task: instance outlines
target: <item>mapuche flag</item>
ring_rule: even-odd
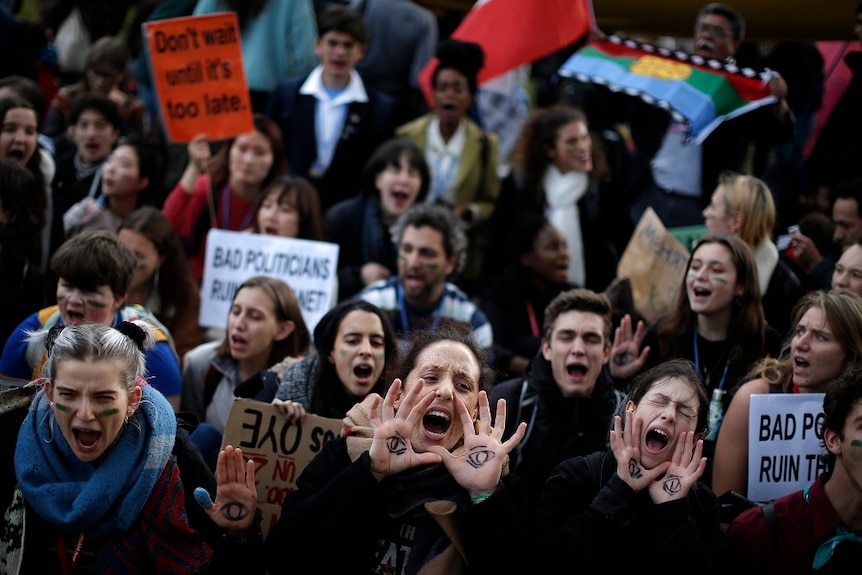
[[[560,75],[574,77],[582,81],[605,85],[612,90],[640,97],[646,102],[666,109],[676,121],[689,124],[689,141],[699,145],[721,122],[778,101],[771,93],[768,83],[773,74],[769,70],[759,71],[749,68],[741,68],[732,64],[610,35],[607,40],[592,42],[573,55],[559,70]]]
[[[591,0],[480,0],[473,7],[450,37],[461,41],[478,43],[485,53],[485,64],[478,75],[478,84],[483,83],[522,65],[531,63],[572,44],[588,33],[594,22]],[[433,106],[431,98],[431,77],[438,61],[434,57],[419,74],[419,82],[429,103]]]

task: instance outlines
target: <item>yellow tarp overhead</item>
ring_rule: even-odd
[[[746,20],[747,34],[745,39],[755,42],[801,40],[837,40],[854,39],[855,8],[860,0],[737,0],[722,2],[741,12]],[[693,0],[593,0],[597,21],[603,31],[658,36],[691,37],[695,19],[700,8],[707,3]],[[417,0],[417,3],[427,6],[438,14],[449,12],[466,12],[475,3],[471,0]],[[544,0],[523,0],[538,3]]]

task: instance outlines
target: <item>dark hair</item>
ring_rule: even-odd
[[[800,229],[800,233],[811,239],[821,254],[830,253],[833,244],[832,240],[834,232],[835,225],[830,217],[820,212],[812,211],[800,217],[798,223]]]
[[[345,34],[349,36],[359,43],[364,45],[367,44],[367,28],[365,23],[361,16],[355,11],[346,6],[334,5],[325,9],[320,15],[318,21],[318,38],[322,38],[327,33],[332,31]]]
[[[727,234],[705,235],[698,240],[693,249],[682,278],[674,309],[660,321],[657,330],[660,347],[658,357],[662,360],[680,356],[680,344],[690,341],[697,324],[697,314],[691,310],[686,287],[688,274],[698,249],[709,244],[720,244],[729,250],[731,262],[736,270],[737,284],[743,288],[742,294],[733,298],[726,340],[730,346],[729,351],[732,367],[747,366],[764,355],[766,322],[763,310],[756,266],[751,248],[738,236]]]
[[[55,252],[51,261],[51,269],[57,277],[83,290],[95,291],[102,286],[108,286],[116,298],[127,294],[134,270],[136,262],[133,252],[117,238],[116,233],[102,230],[87,230],[79,233],[66,240]]]
[[[552,163],[550,153],[555,150],[560,130],[565,126],[574,122],[583,122],[585,126],[589,127],[586,115],[578,108],[562,104],[544,108],[540,108],[533,111],[522,129],[512,154],[512,162],[517,171],[523,187],[532,198],[537,207],[544,207],[544,179],[547,167]],[[593,142],[594,172],[597,177],[604,178],[596,169],[600,164],[606,166],[603,153]]]
[[[689,360],[676,358],[664,362],[640,374],[631,382],[628,392],[628,400],[637,405],[656,384],[664,383],[672,378],[678,378],[687,381],[695,391],[699,403],[695,432],[706,434],[708,430],[708,423],[709,401],[704,384],[693,363]]]
[[[507,251],[510,262],[518,263],[521,256],[533,252],[536,239],[545,228],[552,225],[545,217],[536,213],[524,213],[518,217],[512,229],[508,241]]]
[[[852,180],[843,182],[836,185],[834,189],[834,197],[833,201],[839,199],[851,199],[856,201],[857,205],[856,212],[858,217],[862,217],[862,178],[857,178]]]
[[[122,124],[122,117],[118,105],[112,100],[106,97],[90,92],[85,92],[76,97],[72,103],[69,121],[70,126],[77,124],[80,117],[85,111],[91,110],[100,114],[112,125],[115,130],[121,130]]]
[[[718,15],[727,19],[731,26],[733,37],[735,41],[740,42],[744,39],[745,33],[745,21],[741,14],[732,8],[723,4],[717,3],[710,3],[703,7],[698,14],[696,21],[698,24],[703,16],[710,14]]]
[[[399,247],[403,236],[404,230],[410,226],[417,228],[428,226],[440,232],[443,237],[443,245],[447,258],[456,256],[456,264],[453,273],[457,274],[462,270],[465,263],[465,255],[467,247],[467,238],[461,223],[454,215],[453,211],[448,207],[436,204],[417,203],[406,212],[400,216],[396,223],[393,235],[397,240]]]
[[[384,345],[385,363],[380,377],[369,392],[384,395],[388,386],[386,377],[391,366],[398,364],[398,341],[387,315],[376,306],[363,300],[350,300],[340,303],[325,314],[315,327],[313,338],[319,362],[315,385],[310,402],[310,413],[328,417],[343,417],[356,400],[347,394],[334,365],[328,359],[330,353],[334,350],[338,333],[342,322],[347,315],[355,311],[361,311],[376,315],[380,320],[384,336]]]
[[[134,136],[126,138],[121,138],[115,146],[114,151],[121,146],[127,146],[133,149],[138,159],[139,178],[148,178],[147,186],[139,193],[139,204],[158,205],[162,195],[162,155],[156,145],[138,136]]]
[[[416,330],[409,332],[409,347],[397,369],[396,376],[404,380],[415,367],[419,356],[427,347],[442,341],[451,341],[465,345],[477,360],[480,366],[479,390],[489,391],[494,381],[494,374],[488,365],[486,353],[478,346],[473,335],[473,329],[469,323],[456,321],[448,318],[442,318],[437,328],[433,330]]]
[[[823,403],[824,416],[823,431],[830,430],[834,432],[843,440],[845,426],[849,417],[858,404],[862,401],[862,366],[855,365],[842,373],[832,384],[826,392]],[[826,460],[829,469],[834,469],[835,455],[827,450]]]
[[[597,293],[591,290],[578,288],[562,292],[554,298],[546,308],[544,314],[544,331],[543,336],[546,341],[550,342],[556,321],[561,314],[571,311],[576,311],[595,314],[602,318],[604,326],[603,334],[605,347],[610,347],[612,322],[610,301],[604,293]]]
[[[45,107],[44,97],[38,84],[33,80],[23,76],[13,75],[0,78],[0,89],[5,88],[9,88],[15,91],[18,96],[28,101],[37,112],[37,119],[40,123],[44,113]]]
[[[368,195],[376,195],[380,192],[376,188],[376,177],[390,166],[399,167],[403,156],[407,156],[408,164],[419,172],[421,181],[419,192],[416,201],[418,203],[423,202],[427,194],[430,183],[430,171],[423,152],[413,141],[403,138],[392,138],[379,146],[366,163],[363,170],[363,192]]]
[[[159,281],[156,287],[162,309],[152,310],[169,329],[173,327],[173,321],[178,313],[189,305],[195,284],[187,257],[174,228],[170,221],[157,207],[145,206],[133,211],[120,226],[118,232],[125,229],[138,233],[147,238],[154,246],[159,256],[164,258],[159,273]]]
[[[3,258],[18,258],[26,261],[38,263],[41,256],[41,231],[45,222],[45,190],[39,188],[32,173],[18,163],[8,159],[0,158],[0,204],[7,217],[7,222],[0,226],[0,242]]]
[[[287,357],[299,357],[306,354],[311,343],[311,337],[307,326],[302,315],[298,300],[292,288],[281,279],[265,276],[254,276],[244,281],[237,289],[232,298],[232,304],[240,290],[247,288],[258,288],[264,291],[272,300],[277,321],[292,321],[294,325],[292,333],[282,340],[273,342],[267,366],[275,365]],[[216,349],[216,353],[223,356],[230,356],[229,334],[225,334],[224,338]]]
[[[323,225],[319,195],[317,191],[309,181],[299,176],[283,175],[271,182],[260,194],[255,202],[252,219],[252,230],[256,233],[261,233],[257,222],[258,214],[265,199],[273,190],[278,190],[276,203],[293,203],[299,215],[299,227],[296,238],[320,241],[324,239]]]
[[[42,159],[37,135],[37,142],[33,153],[24,166],[34,178],[34,195],[33,199],[37,202],[33,209],[37,211],[41,211],[40,226],[44,225],[44,217],[48,201],[47,196],[48,192],[44,174],[41,165]],[[6,122],[6,117],[9,111],[15,109],[29,109],[35,114],[37,132],[40,124],[40,112],[27,98],[14,96],[0,99],[0,126]]]
[[[441,71],[447,69],[453,69],[466,77],[470,92],[475,96],[478,88],[477,81],[479,72],[484,65],[485,55],[481,46],[477,43],[460,41],[452,38],[447,38],[439,43],[436,55],[438,59],[438,64],[434,70],[432,77],[432,86],[436,86],[438,76]]]

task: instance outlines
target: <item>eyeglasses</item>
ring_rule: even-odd
[[[710,32],[714,36],[722,39],[728,36],[728,31],[724,28],[720,26],[716,25],[711,25],[703,23],[699,23],[697,27],[697,33],[706,33]]]

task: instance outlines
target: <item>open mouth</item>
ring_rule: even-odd
[[[373,370],[371,366],[362,364],[364,365],[357,365],[353,371],[355,377],[359,380],[367,380],[372,376]]]
[[[265,226],[261,232],[265,235],[279,235],[278,233],[278,229],[274,226]]]
[[[101,436],[101,432],[97,431],[80,429],[73,429],[73,434],[78,447],[83,451],[92,451],[97,445]]]
[[[794,365],[801,368],[806,368],[810,366],[810,362],[801,358],[796,357],[793,361],[794,361]]]
[[[84,313],[76,311],[72,311],[67,309],[66,311],[66,315],[68,319],[68,323],[73,325],[77,325],[83,323],[85,318]]]
[[[399,190],[394,190],[390,193],[393,199],[399,202],[406,202],[410,196],[407,192]]]
[[[693,290],[694,295],[697,297],[707,297],[712,294],[711,290],[706,289],[701,287],[695,287]]]
[[[567,372],[570,376],[580,377],[584,377],[587,372],[587,367],[583,365],[577,364],[572,364],[566,366]]]
[[[24,158],[24,151],[19,149],[9,149],[6,154],[6,158],[17,162],[22,162]]]
[[[648,449],[653,452],[659,452],[667,446],[669,442],[669,437],[667,433],[661,429],[655,428],[657,429],[652,429],[647,432],[645,440],[645,444]]]
[[[450,416],[445,412],[436,410],[428,411],[423,418],[423,426],[428,433],[441,436],[446,434],[450,427],[451,423]]]

